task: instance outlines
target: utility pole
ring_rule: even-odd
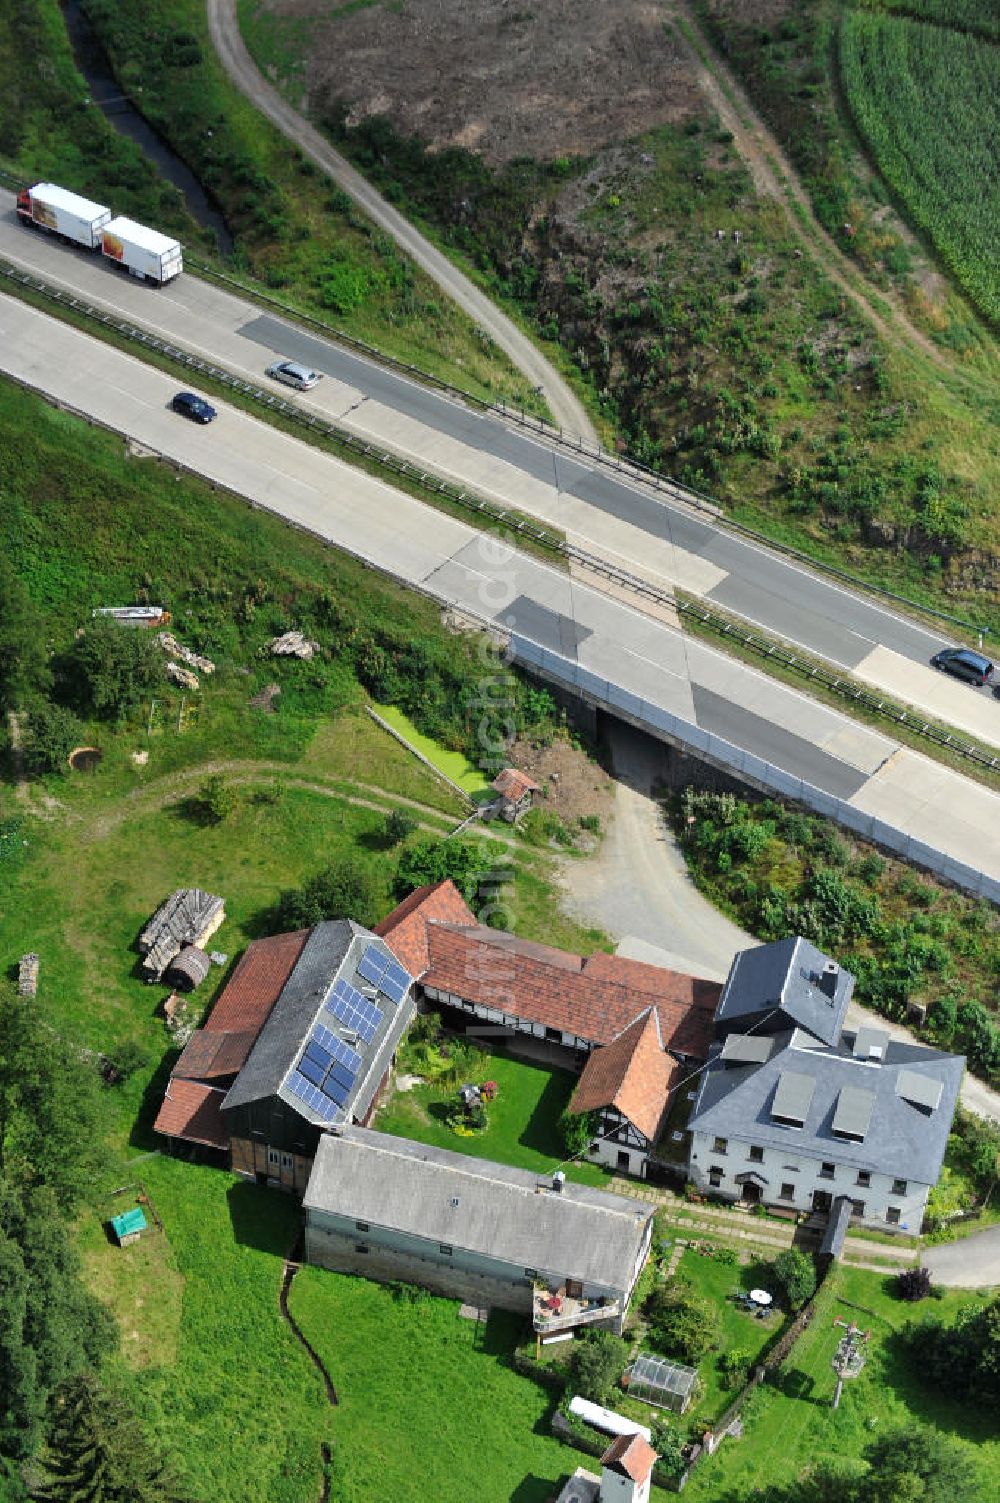
[[[840,1341],[831,1362],[837,1381],[832,1406],[835,1411],[839,1406],[845,1380],[856,1378],[864,1367],[866,1356],[866,1345],[870,1337],[870,1331],[861,1331],[856,1323],[835,1319],[832,1326],[844,1328],[845,1334]]]

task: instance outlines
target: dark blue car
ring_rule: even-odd
[[[175,395],[170,403],[173,410],[201,424],[206,424],[210,422],[217,416],[217,411],[206,401],[192,392],[182,392]]]
[[[991,661],[981,653],[967,648],[943,649],[930,660],[934,667],[951,675],[979,686],[989,683],[995,670]]]

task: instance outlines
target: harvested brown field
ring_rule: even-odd
[[[478,153],[493,166],[526,156],[542,160],[589,154],[662,124],[679,122],[699,100],[690,64],[667,28],[665,8],[648,0],[405,0],[398,4],[346,5],[333,10],[315,0],[264,0],[261,10],[312,35],[305,78],[309,107],[337,98],[350,106],[349,125],[371,116],[386,116],[399,133],[416,135],[436,149],[456,145]]]

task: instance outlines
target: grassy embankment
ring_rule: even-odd
[[[380,688],[452,748],[473,750],[460,693],[473,674],[474,643],[443,632],[435,609],[331,549],[158,464],[126,458],[120,442],[12,387],[1,386],[0,425],[12,437],[0,451],[0,544],[25,583],[56,664],[95,605],[142,598],[169,605],[177,635],[218,663],[195,696],[165,689],[120,720],[86,723],[84,737],[104,753],[93,774],[45,777],[15,790],[8,754],[0,797],[4,886],[0,915],[0,963],[9,968],[29,948],[42,955],[36,1011],[61,1037],[116,1056],[127,1046],[141,1063],[103,1098],[109,1169],[80,1224],[80,1241],[93,1287],[109,1300],[123,1327],[123,1355],[112,1374],[181,1453],[196,1497],[236,1502],[251,1492],[290,1503],[314,1503],[327,1418],[318,1379],[278,1316],[281,1258],[291,1247],[299,1217],[292,1202],[236,1184],[220,1170],[146,1155],[157,1145],[149,1130],[175,1051],[156,1010],[167,989],[147,986],[136,974],[135,935],[152,908],[177,884],[196,883],[226,896],[227,918],[213,943],[232,957],[269,926],[277,893],[330,862],[350,857],[372,870],[387,909],[398,851],[385,840],[384,814],[402,807],[421,823],[411,840],[453,829],[463,807],[455,795],[368,719],[359,675],[378,671]],[[545,852],[514,845],[512,920],[524,934],[548,939],[555,901]],[[112,1187],[143,1181],[167,1229],[123,1253],[109,1244],[101,1228]],[[239,794],[236,811],[220,824],[206,823],[196,806],[197,791],[210,769],[219,769]],[[311,663],[283,662],[261,655],[270,636],[294,624],[320,640],[323,652]],[[195,1021],[227,974],[215,969],[190,1006]],[[272,682],[281,690],[271,713],[250,707],[250,698]],[[531,1385],[504,1373],[515,1403],[539,1403]],[[563,920],[567,941],[586,948],[593,939]]]
[[[230,87],[213,55],[202,4],[143,0],[142,5],[89,6],[94,24],[110,48],[123,88],[193,170],[220,207],[237,244],[233,268],[290,305],[481,397],[532,406],[533,392],[493,344],[324,178]],[[177,234],[204,259],[210,259],[215,238],[192,222],[178,191],[162,180],[136,145],[117,134],[101,113],[87,104],[87,87],[76,70],[56,0],[0,0],[0,23],[6,40],[0,73],[0,164],[19,176],[53,179]]]

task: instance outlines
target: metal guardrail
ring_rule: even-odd
[[[677,599],[673,592],[549,532],[527,520],[423,470],[390,451],[363,440],[329,420],[307,412],[275,394],[232,375],[229,371],[195,356],[133,324],[68,293],[0,258],[0,274],[93,320],[127,338],[250,399],[302,427],[331,439],[354,457],[372,461],[390,473],[523,538],[527,538],[563,560],[666,609],[697,620],[759,654],[807,676],[847,702],[900,726],[989,771],[1000,771],[1000,756],[991,756],[972,743],[951,734],[904,707],[879,697],[856,682],[825,670],[807,658],[704,607]]]
[[[800,804],[843,825],[862,839],[894,853],[969,892],[1000,906],[1000,880],[915,838],[908,833],[707,730],[652,703],[530,639],[514,635],[511,640],[512,656],[521,666],[555,682],[588,701],[752,785]]]
[[[519,407],[507,405],[505,401],[491,403],[413,365],[401,361],[314,316],[290,306],[266,292],[225,273],[208,263],[185,255],[185,265],[208,277],[236,290],[292,320],[317,330],[321,336],[357,351],[362,357],[438,390],[459,403],[507,418],[574,456],[585,458],[636,480],[680,504],[709,513],[716,524],[754,544],[832,578],[861,595],[877,597],[914,613],[961,628],[982,639],[990,629],[853,575],[847,571],[728,517],[721,502],[689,485],[684,485],[628,455],[617,454],[553,425]]]
[[[552,425],[518,407],[489,402],[411,364],[402,361],[304,311],[285,304],[266,291],[229,274],[185,250],[185,267],[235,290],[291,320],[317,330],[321,336],[353,350],[365,358],[437,390],[464,405],[505,417],[574,455],[585,458],[633,478],[681,504],[709,513],[717,524],[759,546],[833,578],[859,594],[876,597],[903,607],[908,611],[956,626],[982,639],[990,629],[860,578],[836,566],[774,539],[727,516],[720,502],[690,486],[686,486],[633,458],[616,454]],[[25,180],[0,167],[0,180],[17,190]]]

